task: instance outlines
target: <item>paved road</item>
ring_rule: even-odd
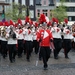
[[[64,56],[64,54],[62,50],[59,55],[59,59],[57,60],[56,61],[53,57],[53,53],[52,52],[51,57],[48,62],[48,70],[44,71],[46,70],[43,70],[43,65],[42,61],[39,61],[38,58],[38,53],[37,55],[33,52],[31,56],[30,62],[28,62],[26,61],[26,57],[24,54],[22,58],[20,58],[16,57],[16,59],[15,63],[10,63],[8,57],[5,59],[2,58],[2,56],[0,56],[0,75],[75,75],[75,52],[72,52],[72,50],[69,54],[69,59],[65,59]]]

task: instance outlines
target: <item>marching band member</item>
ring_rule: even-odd
[[[58,59],[58,55],[60,51],[62,46],[61,37],[61,30],[58,26],[57,28],[57,24],[56,21],[51,29],[52,34],[54,39],[54,48],[55,46],[54,53],[54,58],[57,59]]]
[[[74,40],[73,38],[72,46],[75,52],[75,22],[72,26],[72,33]]]
[[[17,35],[18,39],[17,37],[18,41],[18,56],[19,58],[22,57],[23,49],[23,39],[24,39],[22,26],[22,22],[19,18],[18,21],[18,37]]]
[[[1,21],[0,24],[0,54],[2,54],[1,43],[2,38],[1,35],[1,31],[3,23]]]
[[[7,34],[5,26],[4,26],[2,30],[1,31],[1,38],[2,36],[1,41],[1,46],[3,58],[5,58],[7,55],[7,43],[6,34]]]
[[[39,50],[39,42],[37,40],[37,26],[39,24],[35,23],[36,26],[34,26],[32,27],[33,37],[33,47],[35,51],[35,54],[37,54]]]
[[[16,51],[16,47],[17,41],[16,34],[14,30],[14,28],[15,27],[11,26],[13,24],[10,24],[10,31],[7,35],[7,37],[8,41],[7,41],[9,53],[9,59],[11,63],[15,62]]]
[[[39,33],[37,35],[37,39],[40,43],[40,52],[43,59],[44,67],[43,65],[44,69],[45,70],[46,70],[48,66],[47,61],[48,63],[48,58],[49,60],[51,51],[50,49],[50,41],[53,40],[52,34],[51,33],[49,29],[47,29],[47,25],[46,21],[45,16],[44,14],[41,14],[40,19],[41,19],[40,22],[42,20],[41,24],[42,22],[42,29],[40,29]]]
[[[72,39],[73,39],[70,28],[66,25],[66,27],[64,27],[63,31],[64,35],[64,39],[63,44],[64,42],[64,48],[65,58],[69,58],[68,55],[68,54],[72,47],[71,40]]]
[[[19,28],[18,35],[18,39],[17,37],[18,41],[18,56],[19,58],[22,57],[23,49],[23,38],[24,40],[23,34],[23,30],[21,26]]]
[[[33,37],[31,27],[30,23],[30,19],[27,20],[26,18],[27,22],[26,20],[26,27],[27,27],[23,33],[25,37],[26,50],[26,54],[27,52],[26,57],[26,58],[29,63],[30,59],[31,53],[33,49],[33,44],[32,46],[33,42],[32,44],[33,40]],[[28,18],[28,17],[27,16],[27,18]]]

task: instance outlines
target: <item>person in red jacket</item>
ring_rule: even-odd
[[[47,64],[48,60],[50,57],[51,50],[50,49],[50,43],[53,39],[52,33],[50,31],[47,27],[47,23],[45,22],[43,22],[42,27],[42,29],[40,29],[37,35],[37,41],[40,41],[40,52],[43,59],[44,67],[45,71],[47,69],[48,65]]]

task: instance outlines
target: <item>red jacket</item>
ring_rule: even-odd
[[[40,46],[49,47],[50,45],[50,40],[53,39],[52,33],[51,33],[49,29],[46,30],[42,29],[38,31],[37,36],[37,40],[40,40]]]

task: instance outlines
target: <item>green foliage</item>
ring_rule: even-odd
[[[66,6],[63,5],[65,4],[63,4],[65,0],[61,0],[60,5],[52,11],[53,15],[52,17],[56,17],[59,21],[60,22],[58,23],[63,22],[64,18],[67,18]]]
[[[24,11],[23,13],[19,11],[19,9],[22,10],[26,11],[25,10],[27,9],[25,7],[21,8],[22,6],[19,4],[13,3],[12,6],[13,4],[13,9],[9,8],[8,10],[7,8],[6,17],[8,20],[11,19],[15,21],[19,18],[21,19],[25,19],[25,13]]]

